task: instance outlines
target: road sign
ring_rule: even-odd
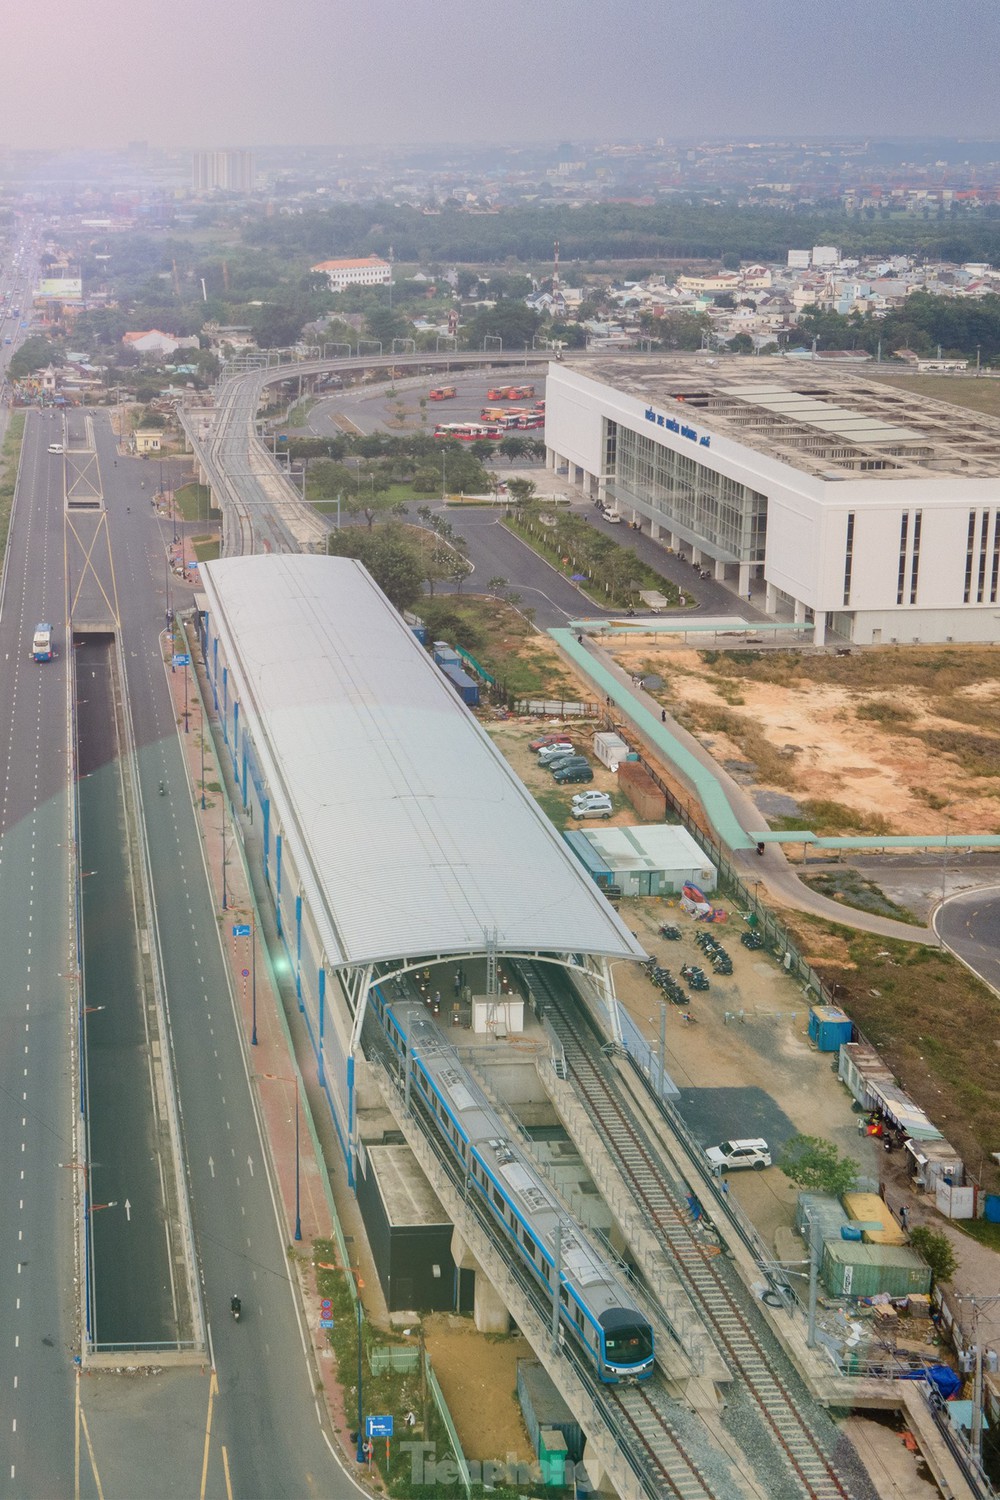
[[[245,979],[250,976],[250,970],[244,967],[241,971],[241,976]]]
[[[175,653],[173,656],[173,666],[187,666],[190,662],[190,655],[186,653]]]
[[[240,923],[232,925],[232,935],[235,937],[249,937],[251,934],[251,924]]]
[[[389,1438],[393,1435],[393,1417],[390,1413],[386,1415],[367,1416],[365,1420],[366,1433],[369,1438],[376,1436]]]

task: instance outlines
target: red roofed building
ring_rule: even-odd
[[[314,265],[310,268],[312,272],[326,274],[331,291],[338,291],[349,285],[385,285],[391,281],[391,264],[377,256],[370,256],[365,258],[328,260]]]

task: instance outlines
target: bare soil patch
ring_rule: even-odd
[[[424,1321],[424,1339],[437,1377],[454,1420],[467,1458],[483,1461],[504,1461],[509,1454],[516,1454],[518,1460],[530,1463],[535,1459],[516,1397],[517,1360],[534,1357],[530,1345],[521,1335],[485,1336],[478,1333],[470,1320],[449,1313],[431,1314]]]
[[[848,658],[787,652],[697,651],[673,645],[631,640],[615,650],[618,659],[629,672],[660,674],[665,685],[655,696],[722,761],[747,766],[753,789],[790,793],[802,805],[802,820],[771,819],[773,826],[803,826],[820,833],[984,832],[1000,830],[1000,740],[995,733],[1000,692],[1000,649],[929,647],[860,652]]]

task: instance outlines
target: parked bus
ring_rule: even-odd
[[[434,435],[435,439],[452,439],[465,442],[472,442],[486,440],[496,440],[502,436],[501,430],[495,426],[487,426],[480,423],[461,423],[439,424],[435,427]]]
[[[432,389],[429,394],[429,399],[437,401],[454,398],[457,396],[457,389],[453,386],[443,386]]]
[[[518,400],[534,398],[535,392],[535,385],[510,385],[510,386],[490,388],[487,393],[487,401],[502,400]]]
[[[55,654],[52,639],[52,628],[50,624],[43,622],[37,625],[34,633],[31,654],[32,659],[37,662],[46,662],[52,660]]]

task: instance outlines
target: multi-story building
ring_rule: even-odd
[[[255,183],[254,155],[251,151],[243,149],[224,149],[220,150],[199,150],[192,153],[192,192],[197,193],[206,193],[218,190],[223,191],[248,193],[253,191]]]
[[[648,525],[653,537],[684,553],[746,599],[751,590],[768,613],[812,626],[814,643],[823,644],[828,634],[863,644],[921,641],[991,642],[1000,639],[1000,420],[914,395],[889,385],[823,369],[817,362],[767,358],[713,362],[693,356],[661,361],[612,357],[579,369],[553,364],[547,383],[546,440],[550,467],[568,465],[571,477],[591,496]]]
[[[333,259],[315,264],[310,268],[313,273],[326,274],[331,291],[338,291],[349,285],[364,285],[368,286],[390,284],[392,264],[375,255],[363,258]]]

